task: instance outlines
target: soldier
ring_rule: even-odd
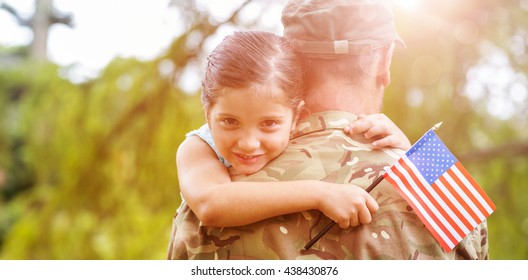
[[[365,188],[399,158],[404,151],[392,148],[375,149],[370,140],[370,132],[362,133],[362,125],[387,116],[380,114],[384,90],[390,83],[389,69],[395,44],[403,45],[394,28],[392,12],[384,1],[347,0],[315,1],[292,0],[285,7],[282,18],[285,35],[306,58],[304,86],[306,107],[309,114],[302,116],[285,151],[261,170],[250,176],[231,173],[233,181],[271,181],[316,180],[333,183],[352,184]],[[345,229],[335,227],[307,251],[303,247],[332,220],[316,209],[278,216],[243,226],[221,228],[202,226],[192,211],[187,207],[183,207],[175,218],[168,255],[172,259],[488,259],[487,227],[485,222],[472,231],[455,249],[448,253],[444,252],[412,209],[390,184],[383,181],[369,194],[377,201],[379,208],[371,223]],[[344,131],[349,131],[356,136],[348,137]]]
[[[188,204],[203,225],[221,227],[245,225],[279,215],[314,209],[320,210],[344,228],[370,222],[372,213],[376,211],[378,206],[374,199],[358,186],[345,187],[341,184],[312,180],[300,180],[284,182],[232,182],[226,166],[240,174],[247,175],[254,173],[284,151],[302,106],[302,72],[300,60],[287,40],[280,36],[268,32],[248,31],[238,32],[226,37],[213,51],[209,57],[202,89],[202,103],[207,123],[199,129],[187,134],[187,138],[180,146],[177,153],[178,174],[184,205]],[[383,119],[366,128],[372,130],[376,139],[373,143],[402,143],[399,147],[404,149],[410,146],[406,137],[389,119]]]

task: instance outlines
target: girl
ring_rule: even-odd
[[[225,38],[209,57],[202,89],[202,104],[207,123],[199,129],[188,134],[186,140],[179,146],[176,158],[180,189],[185,201],[204,225],[220,227],[240,226],[279,215],[317,208],[343,228],[371,222],[371,215],[379,208],[376,201],[360,187],[311,180],[282,182],[232,182],[228,172],[229,166],[241,174],[253,174],[282,153],[288,144],[290,134],[295,126],[303,105],[302,96],[302,69],[300,59],[285,38],[267,32],[250,31],[246,32],[237,32]],[[366,137],[378,138],[373,143],[377,147],[391,146],[406,149],[410,147],[408,140],[390,120],[376,116],[360,117],[348,133],[365,133]]]

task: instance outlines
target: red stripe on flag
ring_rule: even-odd
[[[462,222],[465,227],[460,229],[464,232],[463,235],[464,237],[471,229],[475,228],[472,225],[464,215],[463,215],[458,206],[454,205],[450,198],[447,196],[436,183],[431,184],[434,189],[438,190],[437,192],[444,202],[448,205],[449,209],[451,209],[454,215]]]
[[[406,177],[402,174],[398,168],[392,169],[392,170],[397,177],[403,182],[404,186],[407,190],[413,197],[432,220],[443,234],[454,244],[457,244],[459,240],[458,240],[444,224],[429,206],[416,191],[412,186],[413,183],[423,193],[428,193],[427,189],[421,182],[418,178],[412,179],[412,182],[409,182]],[[414,172],[407,164],[407,162],[403,161],[400,166],[409,174],[413,174]],[[435,200],[429,195],[428,197],[426,194],[427,199],[433,204],[431,200]],[[416,211],[420,211],[420,209],[415,208]],[[435,208],[439,208],[435,206]],[[432,227],[435,231],[434,227]]]
[[[460,225],[451,217],[456,216],[458,209],[451,204],[450,201],[436,185],[429,185],[423,176],[421,181],[416,174],[417,170],[409,170],[409,174],[412,179],[419,187],[423,193],[438,211],[441,215],[446,221],[456,232],[460,237],[460,239],[454,235],[453,236],[458,242],[468,233],[465,229],[465,225]],[[427,186],[423,184],[427,184]]]
[[[445,251],[448,252],[452,249],[443,239],[433,228],[421,213],[420,211],[414,211],[419,218],[424,224],[428,229],[429,231]],[[406,194],[401,190],[399,185],[387,172],[384,174],[385,180],[386,180],[392,185],[395,187],[395,188],[413,209],[418,209],[414,203],[409,199],[408,199]]]
[[[479,222],[477,222],[479,219],[476,215],[470,208],[464,200],[453,187],[449,181],[443,176],[442,176],[437,180],[439,181],[443,184],[460,205],[469,215],[469,216],[473,219],[468,221],[471,223],[471,230],[479,224]]]
[[[430,185],[429,184],[429,188],[425,187],[420,179],[417,177],[415,172],[409,172],[409,174],[415,182],[420,182],[418,184],[425,194],[435,207],[447,221],[456,232],[463,238],[467,233],[464,228],[460,227],[458,223],[452,218],[452,214],[457,216],[458,208],[454,206],[436,184]],[[447,213],[446,209],[450,210],[451,214]],[[438,200],[444,203],[442,206]],[[436,196],[436,197],[432,195],[431,190]],[[468,226],[465,223],[464,226]],[[460,221],[463,223],[465,221]]]
[[[447,170],[447,172],[455,182],[458,187],[462,190],[477,209],[468,204],[469,209],[475,213],[478,217],[478,218],[477,222],[480,223],[485,219],[485,215],[483,214],[488,213],[487,212],[478,200],[471,192],[468,188],[474,188],[474,186],[470,185],[469,186],[465,184],[451,168]]]
[[[488,205],[491,209],[491,212],[487,211],[485,211],[489,214],[490,214],[497,209],[495,205],[488,196],[479,185],[472,177],[469,173],[463,166],[460,162],[456,162],[455,165],[469,182],[471,183],[474,188],[480,195]]]

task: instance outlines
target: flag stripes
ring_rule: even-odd
[[[495,210],[495,206],[458,161],[433,183],[429,184],[410,159],[405,155],[385,173],[384,177],[397,189],[413,208],[422,221],[444,249],[448,252],[453,248],[473,229]]]
[[[480,202],[476,205],[484,207],[485,211],[482,211],[482,213],[486,212],[489,216],[496,208],[494,204],[470,175],[460,162],[455,163],[456,167],[452,169],[456,175],[456,179],[457,178],[461,179],[464,186],[473,186],[467,189],[472,193],[472,195]]]
[[[447,200],[448,200],[450,207],[453,211],[455,213],[456,217],[460,219],[464,225],[461,229],[471,229],[477,226],[477,225],[466,210],[460,203],[446,187],[441,181],[445,181],[445,178],[440,178],[440,181],[436,182],[433,186],[439,189]]]
[[[439,221],[438,216],[433,212],[439,212],[432,210],[431,206],[433,201],[427,199],[424,201],[416,194],[416,190],[422,190],[426,189],[426,186],[430,186],[421,175],[420,173],[414,173],[416,179],[412,179],[408,170],[411,170],[412,166],[407,164],[408,158],[404,156],[391,168],[385,173],[385,179],[391,183],[402,195],[408,202],[425,225],[444,249],[451,250],[458,242],[453,233],[454,229],[447,223],[443,223]]]
[[[440,181],[450,190],[454,191],[457,195],[459,201],[466,211],[470,214],[473,219],[475,227],[484,219],[484,215],[478,210],[477,206],[473,203],[473,199],[467,196],[466,192],[467,188],[463,189],[457,184],[458,179],[451,177],[452,171],[453,170],[449,170],[443,177],[440,177]],[[466,187],[463,184],[462,187]]]

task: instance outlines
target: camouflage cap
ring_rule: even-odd
[[[380,0],[290,0],[286,5],[282,14],[282,20],[284,28],[284,36],[290,40],[296,49],[308,57],[329,58],[335,58],[341,55],[357,55],[366,54],[375,49],[384,47],[394,42],[403,47],[406,47],[395,30],[391,5],[388,1]]]

